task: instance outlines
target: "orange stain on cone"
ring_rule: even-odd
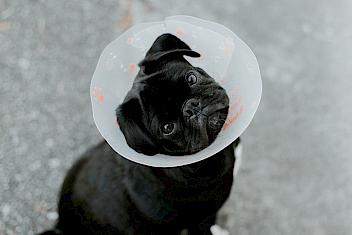
[[[239,116],[243,113],[244,109],[244,106],[242,101],[242,97],[238,97],[230,106],[229,111],[229,115],[227,119],[224,124],[223,129],[225,130],[230,126],[236,121],[238,120]]]
[[[179,27],[177,27],[175,31],[176,36],[180,37],[184,36],[185,33],[183,28]]]
[[[132,43],[133,45],[134,39],[133,37],[132,37],[128,37],[127,40],[127,44],[131,45]]]
[[[95,87],[93,90],[93,95],[98,103],[103,103],[105,99],[104,94],[103,96],[103,92],[101,88]]]
[[[134,74],[136,72],[137,66],[136,64],[132,63],[128,65],[128,72],[132,74]]]

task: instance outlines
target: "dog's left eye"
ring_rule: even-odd
[[[197,81],[197,76],[193,73],[189,73],[186,75],[186,79],[190,86],[191,85],[192,85],[196,83]]]
[[[172,134],[175,128],[175,127],[174,123],[167,123],[163,125],[161,129],[164,135],[168,135]]]

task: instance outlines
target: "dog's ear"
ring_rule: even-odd
[[[158,153],[158,149],[157,146],[148,130],[146,128],[142,121],[143,115],[141,107],[138,98],[130,98],[119,106],[116,110],[116,115],[120,128],[124,135],[126,139],[128,145],[136,151],[143,154],[148,155],[154,155]]]
[[[184,55],[192,57],[200,57],[200,54],[194,51],[185,43],[174,35],[168,33],[160,36],[155,40],[152,46],[148,51],[145,57],[139,64],[142,71],[146,74],[153,72],[149,67],[157,67],[156,65],[161,62],[161,58],[164,61],[176,59],[184,59],[183,57]]]

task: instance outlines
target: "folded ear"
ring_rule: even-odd
[[[136,151],[143,154],[148,155],[154,155],[158,153],[158,148],[151,135],[145,126],[142,121],[143,113],[138,98],[131,98],[123,103],[116,109],[116,113],[117,121],[119,124],[120,128],[124,135],[128,145]]]
[[[155,63],[160,63],[161,59],[166,60],[179,59],[183,59],[184,55],[192,57],[200,57],[200,54],[194,51],[185,43],[174,35],[168,33],[160,36],[155,40],[152,46],[148,51],[144,59],[139,64],[143,72],[146,66],[155,66]]]

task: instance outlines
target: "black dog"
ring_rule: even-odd
[[[63,184],[59,204],[59,220],[55,229],[42,234],[180,234],[182,230],[190,234],[211,234],[210,227],[215,224],[216,213],[229,196],[233,180],[233,170],[235,161],[234,150],[239,142],[238,138],[234,143],[208,159],[185,166],[169,168],[160,168],[144,166],[125,159],[113,151],[107,143],[103,142],[85,154],[69,171]],[[132,88],[121,105],[116,110],[117,119],[129,146],[137,151],[147,155],[162,153],[170,155],[186,155],[200,151],[213,142],[223,126],[228,113],[229,101],[225,91],[202,69],[194,67],[183,58],[184,55],[195,57],[200,55],[171,33],[159,36],[148,52],[144,60],[139,63],[140,69]]]

